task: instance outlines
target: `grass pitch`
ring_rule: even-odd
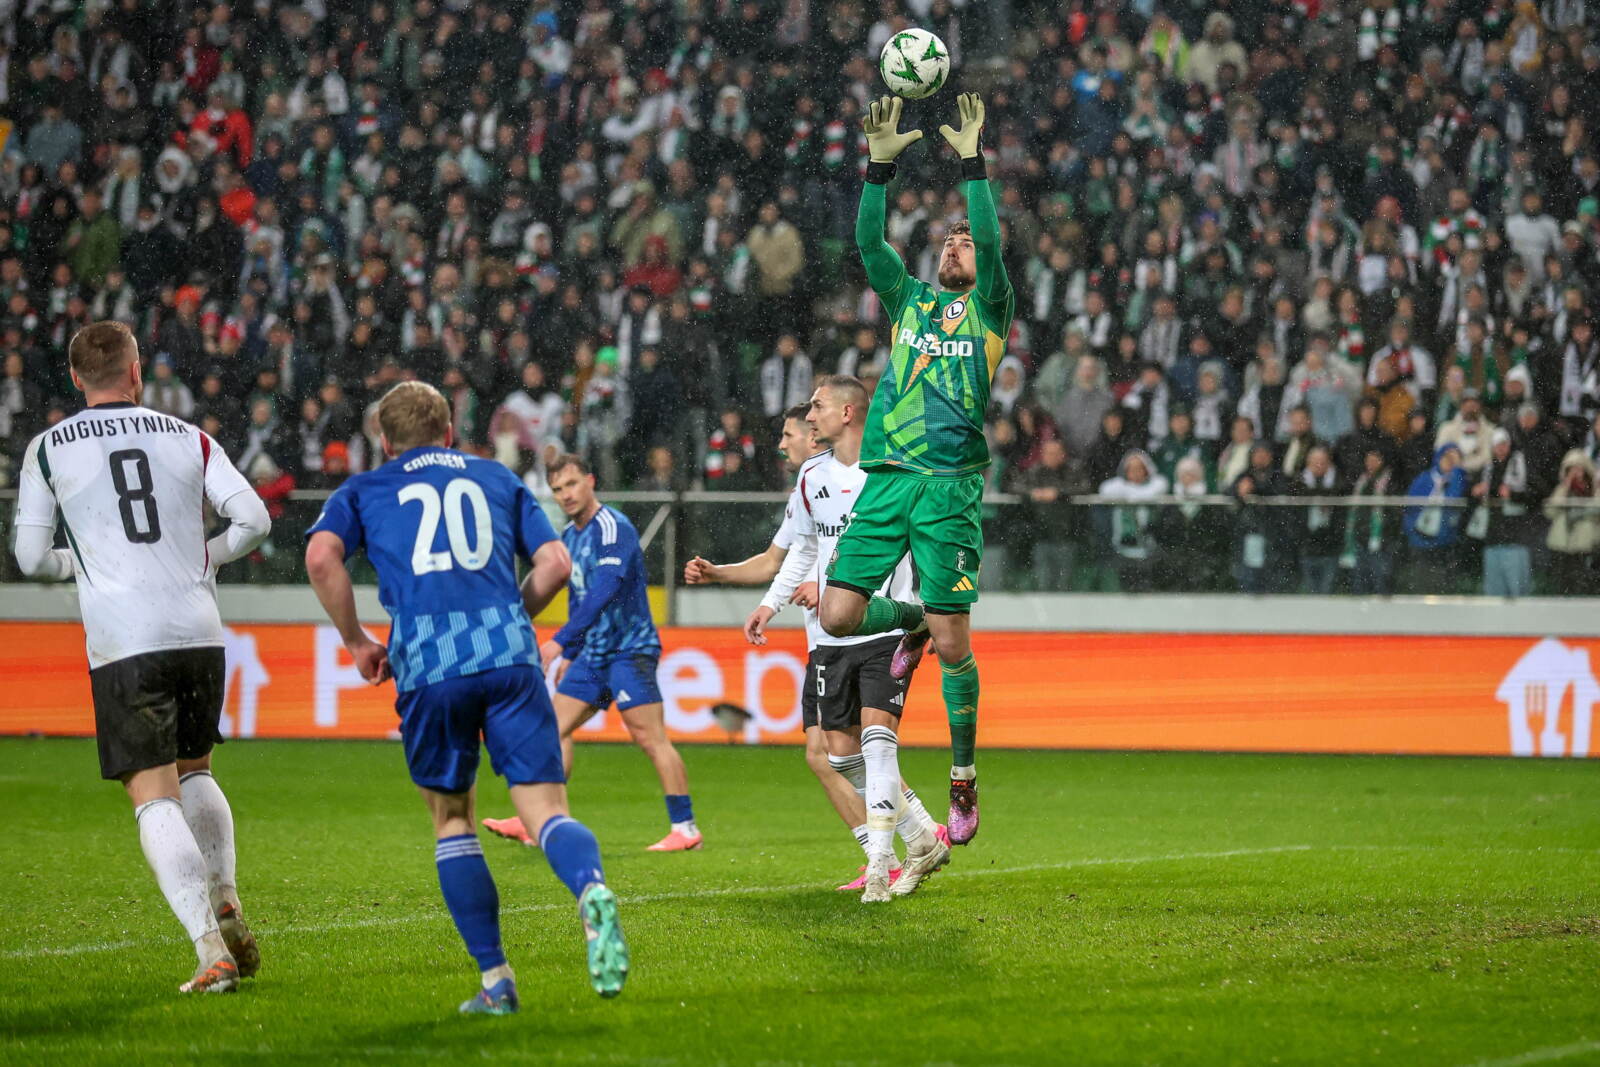
[[[869,909],[831,886],[854,875],[861,854],[826,806],[796,749],[686,748],[705,851],[661,856],[642,850],[665,830],[664,807],[645,758],[625,746],[580,748],[573,810],[599,834],[610,881],[621,897],[635,966],[621,998],[603,1002],[588,989],[574,905],[535,851],[492,838],[486,844],[525,1008],[516,1018],[458,1018],[476,977],[438,896],[427,815],[407,781],[397,744],[247,742],[223,746],[216,766],[237,818],[242,898],[263,945],[263,972],[236,996],[183,998],[175,992],[194,960],[145,865],[121,790],[97,780],[92,741],[0,741],[0,802],[9,816],[0,891],[0,1060],[10,1063],[320,1062],[761,1064],[1252,1063],[1536,1064],[1600,1062],[1600,766],[1580,762],[1002,752],[983,753],[983,833],[916,897]],[[943,753],[905,751],[906,776],[940,810]],[[484,781],[479,813],[505,813],[503,787]]]

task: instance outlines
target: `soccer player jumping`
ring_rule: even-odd
[[[869,281],[885,307],[892,330],[890,363],[871,401],[859,463],[870,474],[828,572],[829,582],[821,603],[822,627],[836,637],[906,631],[892,668],[898,678],[913,669],[930,636],[939,659],[953,755],[948,824],[951,842],[964,845],[975,836],[979,823],[975,754],[979,683],[970,643],[970,607],[976,600],[982,548],[981,507],[984,468],[991,462],[983,429],[992,378],[1003,355],[1014,309],[1014,294],[1001,261],[999,224],[979,144],[985,106],[975,93],[958,97],[961,128],[942,126],[940,132],[961,157],[962,188],[968,204],[968,222],[952,225],[939,261],[938,289],[910,276],[899,256],[884,239],[886,184],[894,177],[896,157],[923,133],[898,131],[903,101],[887,97],[872,104],[862,124],[871,154],[857,217],[856,238]],[[909,549],[917,570],[922,606],[873,594]]]

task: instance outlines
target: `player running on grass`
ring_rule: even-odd
[[[225,692],[224,635],[216,601],[216,569],[252,550],[271,530],[266,507],[215,442],[197,428],[140,406],[142,379],[136,340],[124,325],[99,321],[80,330],[70,341],[68,356],[73,384],[85,393],[86,408],[38,436],[27,446],[15,519],[17,560],[26,576],[78,582],[102,777],[121,781],[133,805],[143,852],[167,901],[194,945],[199,965],[181,992],[227,992],[259,970],[259,947],[244,921],[238,894],[232,812],[210,769]],[[206,501],[232,525],[207,541],[203,505]],[[71,548],[53,549],[58,507]]]
[[[573,756],[571,733],[596,712],[615,702],[630,735],[652,761],[663,788],[670,826],[667,836],[647,848],[652,851],[687,851],[701,848],[703,837],[695,823],[684,762],[666,733],[662,700],[656,677],[662,647],[651,616],[644,559],[636,531],[624,514],[599,502],[592,473],[580,457],[568,454],[551,461],[546,474],[558,505],[571,520],[560,535],[571,553],[573,567],[569,598],[569,621],[540,649],[545,667],[552,668],[556,687],[554,702],[562,739],[564,762],[570,774]],[[531,844],[524,822],[514,819],[485,819],[485,827],[498,834]]]
[[[481,973],[481,989],[459,1007],[463,1013],[510,1014],[520,1007],[513,973],[502,947],[497,888],[484,859],[474,826],[474,787],[481,738],[496,773],[505,776],[519,817],[539,829],[539,843],[552,870],[577,898],[593,988],[607,998],[620,992],[628,970],[628,952],[593,833],[568,814],[559,735],[539,662],[531,620],[567,582],[571,560],[530,491],[504,466],[452,450],[451,410],[441,394],[424,383],[406,382],[386,393],[377,410],[384,451],[391,461],[340,486],[307,534],[306,566],[313,587],[364,678],[375,685],[394,677],[407,765],[433,816],[439,883],[451,917]],[[369,637],[358,620],[346,557],[363,548],[378,574],[380,601],[393,619],[389,649]],[[530,559],[532,570],[520,591],[516,579],[516,557]]]
[[[803,403],[786,411],[780,446],[790,470],[797,473],[796,487],[791,493],[783,523],[765,552],[735,564],[717,565],[696,556],[685,565],[685,583],[692,585],[719,582],[749,586],[771,581],[771,589],[746,621],[745,635],[752,644],[766,644],[765,626],[788,602],[799,604],[804,610],[809,659],[801,696],[807,762],[828,795],[830,802],[865,852],[868,848],[865,801],[865,764],[860,754],[831,757],[820,721],[816,650],[821,631],[816,618],[817,580],[814,569],[816,554],[814,544],[807,559],[786,567],[799,536],[796,530],[797,517],[806,511],[799,484],[809,470],[832,454],[832,449],[817,442],[814,429],[807,421],[812,406]],[[945,828],[933,822],[913,790],[901,781],[908,815],[929,826],[941,841],[946,839]],[[841,891],[860,891],[866,886],[865,866],[860,877],[837,888]],[[860,703],[857,698],[851,711],[851,725],[859,729]],[[890,871],[891,882],[899,879],[900,869],[894,866]]]
[[[892,667],[897,679],[909,675],[930,636],[942,667],[942,691],[951,733],[952,763],[948,824],[952,843],[969,843],[979,828],[975,759],[979,675],[970,646],[970,607],[976,600],[982,549],[981,506],[984,468],[991,462],[983,429],[992,378],[1003,355],[1013,313],[1014,294],[1001,261],[999,224],[979,145],[985,106],[974,93],[959,96],[960,130],[943,125],[940,132],[959,154],[969,218],[950,227],[939,262],[938,289],[912,277],[884,238],[886,184],[895,175],[894,159],[922,133],[898,131],[903,101],[885,98],[872,104],[863,124],[871,155],[857,218],[856,237],[870,283],[885,307],[892,328],[890,364],[870,402],[860,463],[870,474],[828,570],[829,583],[819,610],[823,628],[834,637],[906,631]],[[876,591],[909,549],[917,570],[922,605],[882,595]]]

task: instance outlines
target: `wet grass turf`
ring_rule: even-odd
[[[0,741],[0,802],[10,815],[0,887],[0,1062],[334,1062],[725,1063],[1567,1063],[1600,1062],[1600,765],[1577,762],[1008,752],[982,753],[984,820],[981,836],[917,896],[871,909],[833,890],[862,860],[793,749],[685,748],[706,849],[698,854],[651,855],[642,848],[665,832],[665,812],[646,760],[628,747],[581,747],[571,801],[600,837],[610,881],[621,897],[635,967],[622,997],[602,1002],[588,987],[575,908],[536,850],[486,839],[524,1008],[517,1018],[458,1018],[476,977],[438,896],[426,813],[406,780],[396,744],[235,742],[219,750],[216,768],[236,814],[244,905],[262,940],[263,973],[233,997],[177,996],[194,959],[144,864],[126,799],[96,776],[92,741]],[[903,752],[908,779],[941,811],[942,753]],[[484,782],[480,814],[506,813],[504,788]]]

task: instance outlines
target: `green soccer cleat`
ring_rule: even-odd
[[[585,889],[579,901],[579,910],[587,941],[588,966],[593,987],[600,996],[607,998],[615,997],[621,992],[629,968],[629,952],[622,933],[615,894],[602,883],[594,883]]]

